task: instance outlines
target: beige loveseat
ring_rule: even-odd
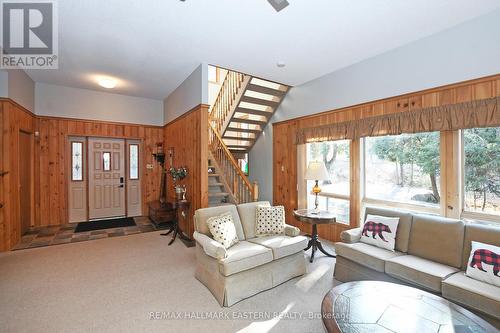
[[[471,249],[471,241],[475,241],[500,246],[500,228],[429,215],[413,214],[400,211],[375,208],[366,208],[366,214],[400,218],[396,236],[396,248],[394,252],[360,242],[362,228],[351,229],[341,234],[341,242],[335,244],[337,259],[334,272],[335,278],[343,282],[358,280],[380,280],[410,285],[433,292],[493,319],[495,321],[500,320],[500,288],[468,277],[465,273]]]
[[[263,291],[274,287],[292,278],[302,275],[306,272],[305,258],[303,250],[307,245],[307,238],[299,235],[300,229],[286,224],[285,235],[255,237],[256,209],[257,205],[269,205],[269,202],[255,202],[236,206],[232,205],[200,209],[195,212],[195,231],[193,236],[196,241],[196,257],[197,263],[195,277],[209,289],[222,306],[230,306],[244,299]],[[208,218],[222,214],[230,211],[234,222],[239,242],[226,250],[222,245],[212,239],[210,232],[206,224]]]

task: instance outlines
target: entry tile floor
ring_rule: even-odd
[[[18,250],[39,247],[54,245],[71,243],[113,237],[124,236],[133,234],[149,232],[157,230],[150,221],[148,217],[134,217],[136,226],[106,229],[86,232],[81,232],[75,233],[75,229],[78,223],[73,223],[60,226],[39,227],[30,229],[21,239],[20,243],[15,246],[12,250]]]

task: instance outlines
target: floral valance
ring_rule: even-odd
[[[468,128],[500,126],[499,96],[492,98],[462,103],[418,109],[409,111],[377,116],[356,120],[300,129],[296,132],[296,144],[302,144],[310,142],[316,142],[347,139],[353,139],[372,136],[397,135],[404,133],[410,133],[455,130]]]

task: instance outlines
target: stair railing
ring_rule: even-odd
[[[213,124],[209,124],[209,148],[221,171],[221,177],[224,177],[226,183],[230,188],[234,197],[238,204],[243,203],[250,202],[258,200],[258,186],[257,182],[251,183],[245,174],[241,170],[238,164],[229,150],[223,141],[219,133]]]
[[[231,115],[231,111],[233,110],[233,103],[237,103],[236,97],[242,88],[243,83],[245,79],[245,75],[237,72],[229,71],[228,72],[223,82],[218,95],[213,105],[209,118],[210,122],[215,128],[218,133],[222,133],[224,124]]]

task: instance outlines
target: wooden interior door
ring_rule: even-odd
[[[20,209],[21,235],[25,234],[29,229],[31,225],[31,219],[32,203],[31,199],[32,169],[32,145],[31,134],[20,131],[19,134],[19,183]]]
[[[126,216],[125,187],[125,143],[123,139],[89,138],[88,143],[89,154],[88,154],[89,186],[89,219],[101,219]]]

